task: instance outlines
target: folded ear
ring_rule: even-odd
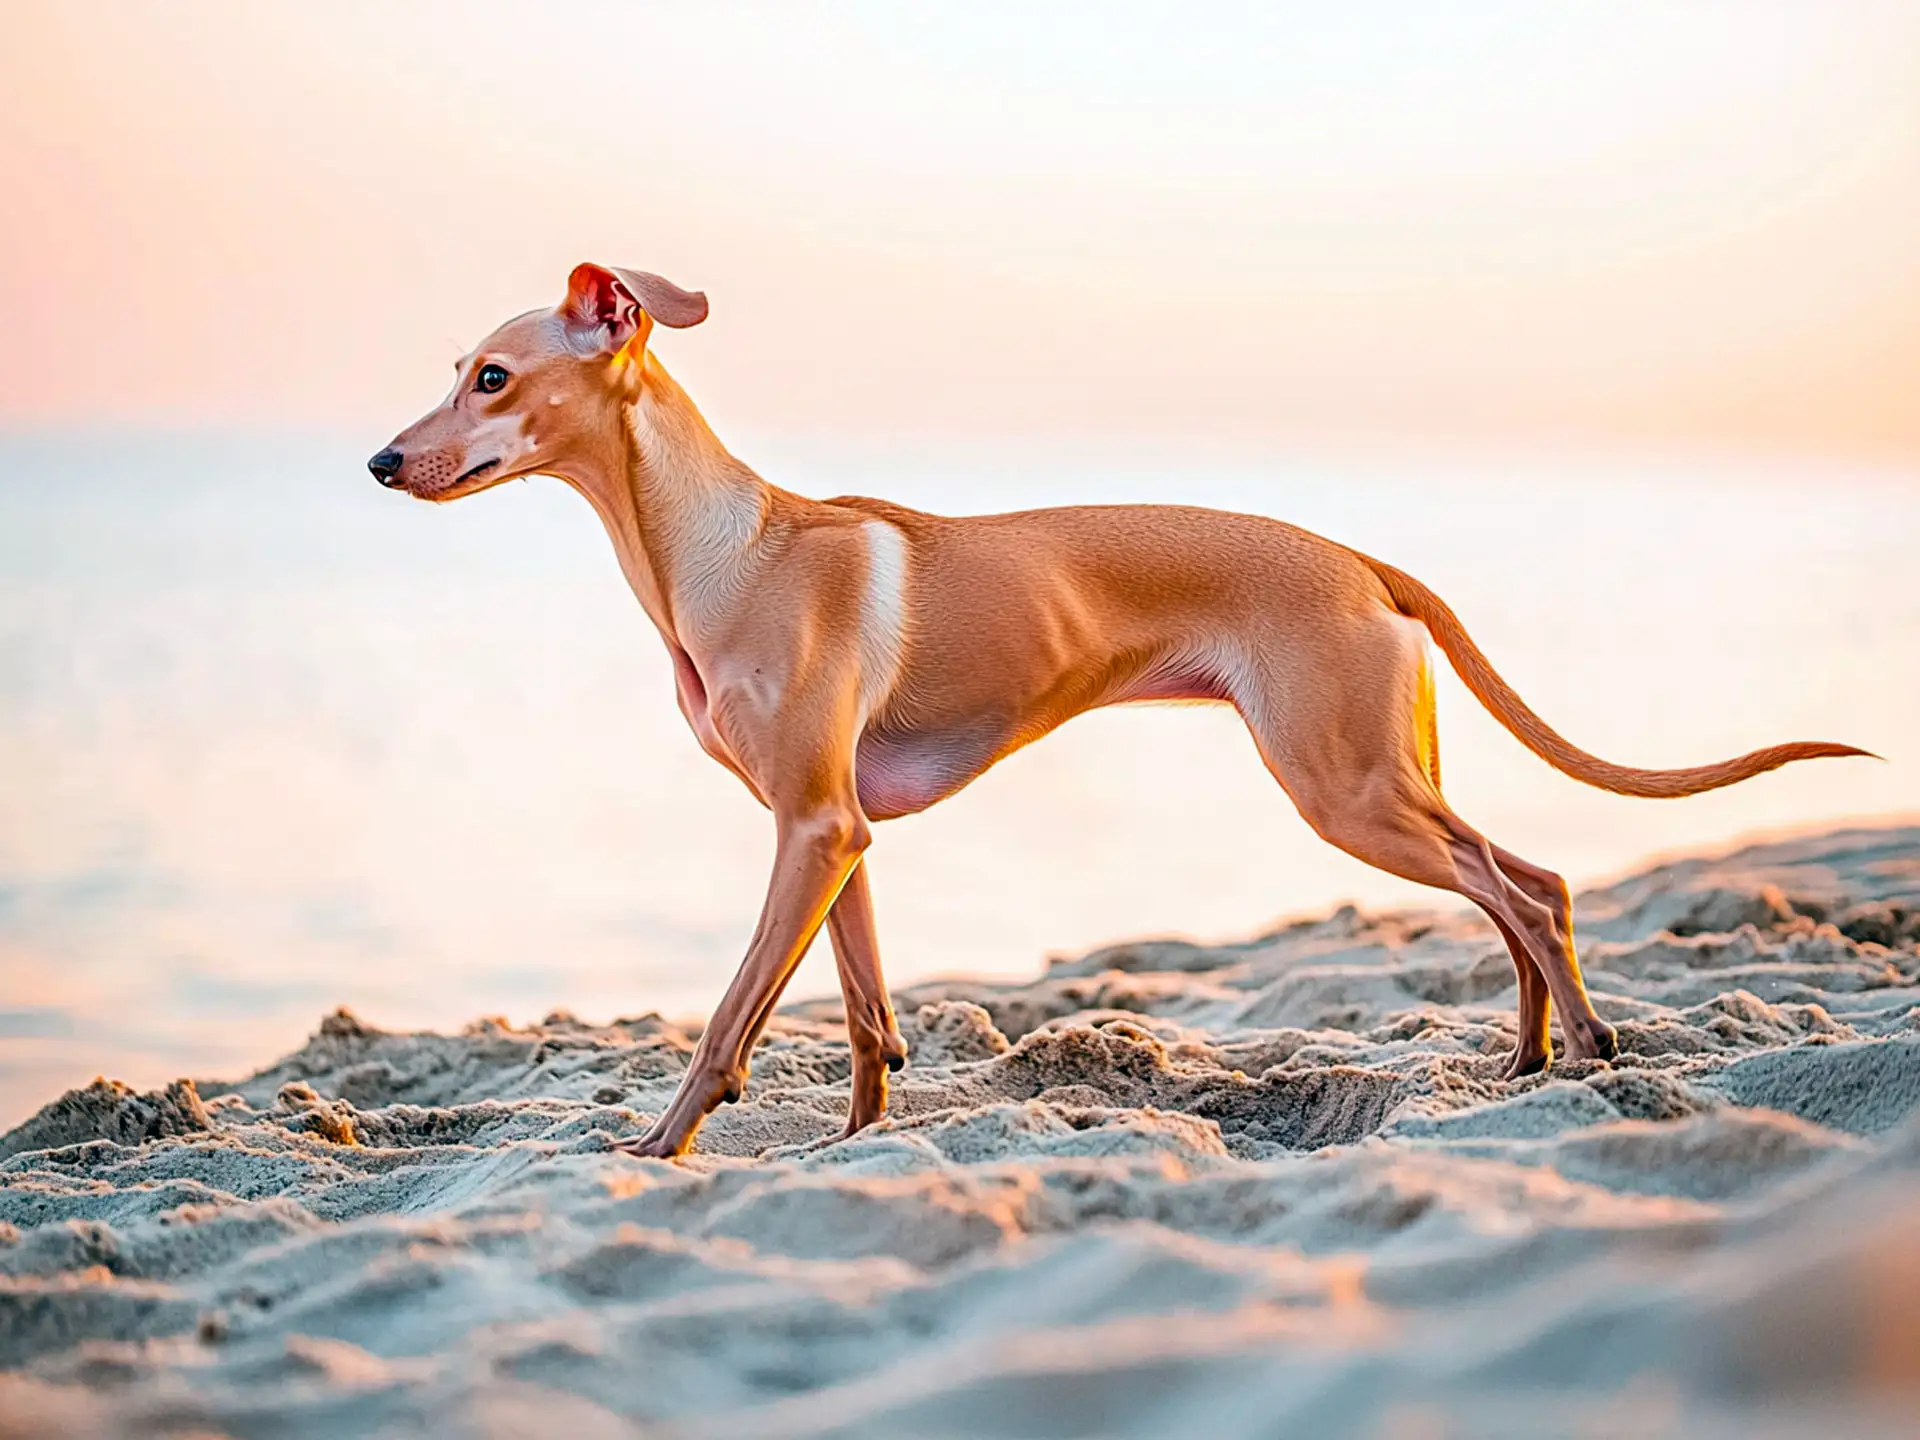
[[[609,354],[619,352],[643,327],[655,322],[674,328],[687,328],[706,319],[709,305],[703,292],[688,292],[655,274],[627,269],[611,269],[586,262],[575,268],[569,278],[568,293],[561,308],[571,328],[584,332],[601,331],[599,348]]]

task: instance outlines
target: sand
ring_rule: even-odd
[[[455,1035],[386,1032],[342,1010],[293,1055],[238,1083],[190,1079],[142,1096],[106,1080],[61,1098],[0,1141],[0,1426],[5,1435],[964,1436],[1912,1435],[1920,1409],[1920,828],[1848,831],[1664,865],[1579,898],[1588,982],[1625,1053],[1509,1084],[1496,1078],[1514,1034],[1513,975],[1496,935],[1466,913],[1333,914],[1234,945],[1140,942],[1057,963],[1029,984],[930,983],[896,995],[912,1054],[887,1123],[838,1144],[849,1056],[832,1005],[789,1006],[756,1057],[749,1098],[716,1114],[684,1165],[619,1157],[608,1142],[641,1131],[682,1073],[692,1031],[652,1015],[593,1025],[561,1012],[524,1029],[488,1018]]]

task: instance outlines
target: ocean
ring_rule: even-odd
[[[771,852],[771,823],[735,779],[704,758],[677,712],[666,651],[627,592],[593,513],[558,482],[538,479],[443,508],[382,492],[362,467],[381,436],[72,433],[0,436],[0,1125],[101,1072],[145,1088],[180,1074],[232,1076],[291,1048],[335,1005],[384,1027],[457,1027],[478,1015],[702,1013],[728,981],[756,918]],[[1091,501],[1164,500],[1267,512],[1382,556],[1438,589],[1529,702],[1579,744],[1626,764],[1689,765],[1789,737],[1849,740],[1889,761],[1820,761],[1686,802],[1633,801],[1585,789],[1541,765],[1483,713],[1439,662],[1442,757],[1453,806],[1504,846],[1583,882],[1614,875],[1650,855],[1920,807],[1920,474],[1798,463],[1521,457],[1261,457],[1010,438],[1001,442],[856,444],[773,438],[734,447],[772,481],[809,494],[869,493],[948,513]],[[895,986],[940,973],[1030,974],[1051,955],[1150,933],[1232,938],[1335,903],[1449,903],[1335,853],[1301,824],[1228,710],[1137,706],[1082,717],[927,814],[879,825],[870,858],[888,976]],[[833,993],[824,940],[790,995]]]

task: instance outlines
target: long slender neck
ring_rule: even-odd
[[[767,516],[772,492],[765,482],[725,449],[683,390],[649,352],[638,393],[620,405],[618,432],[561,474],[592,503],[604,523],[631,589],[670,645],[687,648],[738,593]]]

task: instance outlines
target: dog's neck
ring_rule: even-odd
[[[771,488],[725,449],[683,390],[649,352],[637,393],[614,404],[613,432],[559,473],[591,502],[607,529],[623,572],[640,603],[671,646],[692,650],[738,597],[768,513]]]

